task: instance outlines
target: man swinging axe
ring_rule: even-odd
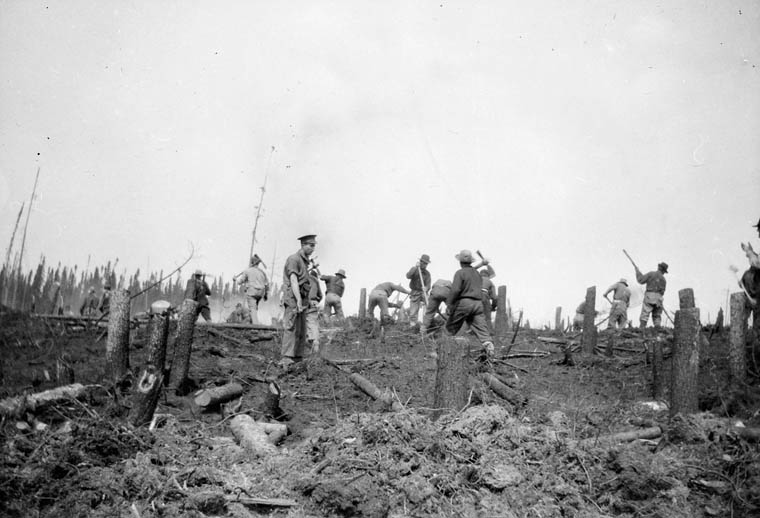
[[[664,309],[663,300],[667,282],[664,275],[668,273],[668,265],[664,262],[660,262],[656,270],[643,274],[627,252],[622,250],[635,268],[636,280],[641,284],[646,284],[644,299],[642,306],[640,317],[640,329],[646,328],[651,313],[654,328],[660,328],[662,315]]]

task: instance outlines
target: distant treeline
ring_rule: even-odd
[[[157,300],[166,300],[178,307],[184,298],[186,283],[192,271],[183,279],[181,271],[158,283],[163,276],[163,271],[144,274],[139,269],[128,275],[126,269],[118,271],[118,260],[102,265],[85,268],[62,266],[60,262],[54,267],[47,265],[46,257],[42,256],[36,268],[24,273],[20,267],[5,264],[0,272],[0,303],[7,307],[24,312],[78,314],[81,305],[91,287],[99,297],[105,285],[109,284],[113,290],[127,288],[132,296],[144,292],[131,300],[132,313],[147,311],[151,303]],[[221,275],[209,277],[205,278],[212,291],[210,301],[213,307],[228,309],[243,299],[237,284],[224,280]],[[269,303],[279,304],[279,289],[274,285],[270,290]]]

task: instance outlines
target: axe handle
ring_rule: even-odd
[[[639,270],[638,266],[636,264],[628,253],[624,248],[622,251],[624,251],[623,252],[629,260],[636,270]]]

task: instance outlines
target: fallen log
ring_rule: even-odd
[[[512,352],[505,357],[505,358],[509,359],[514,358],[541,358],[546,357],[552,354],[548,352],[544,352],[534,351],[536,352],[528,351],[523,352],[517,351],[512,351]]]
[[[248,451],[258,457],[261,457],[273,454],[277,452],[276,444],[280,442],[287,434],[287,425],[276,423],[264,423],[256,421],[248,415],[242,414],[234,417],[230,422],[230,428],[241,446]]]
[[[370,381],[357,373],[354,373],[349,376],[349,380],[366,394],[374,399],[383,403],[394,411],[399,411],[403,409],[403,405],[399,402],[393,399],[393,398],[389,391],[382,391]]]
[[[96,385],[83,385],[75,382],[74,384],[62,386],[34,394],[17,396],[0,400],[0,416],[4,417],[9,416],[19,417],[26,412],[33,412],[50,404],[70,399],[77,399],[86,395],[90,389],[98,386]]]
[[[241,347],[250,348],[251,343],[243,340],[238,339],[213,328],[206,329],[209,334],[218,337],[228,341]],[[268,363],[270,360],[264,356],[254,353],[247,352],[245,357],[249,357],[265,363]]]
[[[257,324],[229,323],[217,322],[210,322],[202,321],[197,323],[197,327],[201,328],[232,329],[251,330],[255,330],[278,331],[277,327],[269,325]]]
[[[199,392],[194,399],[195,404],[202,408],[213,407],[239,397],[243,394],[243,387],[237,383],[230,383],[225,385],[204,389]]]
[[[229,502],[237,502],[245,505],[258,506],[281,507],[293,507],[298,505],[296,501],[288,499],[274,498],[271,499],[263,498],[243,497],[235,495],[227,495],[225,499]]]
[[[494,392],[502,398],[514,405],[516,407],[521,407],[527,404],[527,399],[524,395],[505,384],[492,374],[484,372],[479,374],[480,379]]]
[[[586,447],[593,446],[608,447],[623,442],[630,442],[639,439],[654,439],[662,436],[662,428],[657,426],[642,429],[595,437],[574,441],[569,441],[568,444],[572,447]]]
[[[132,400],[132,407],[130,411],[128,420],[133,426],[137,427],[151,423],[156,408],[163,384],[163,371],[157,369],[152,365],[148,365],[143,371],[134,389]]]

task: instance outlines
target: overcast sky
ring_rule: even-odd
[[[25,266],[31,269],[41,254],[65,264],[103,263],[118,256],[121,267],[169,271],[183,261],[194,242],[197,254],[190,267],[231,276],[246,266],[259,191],[268,176],[256,249],[269,265],[276,249],[276,276],[280,279],[285,256],[298,250],[297,236],[316,232],[323,273],[347,270],[346,309],[355,313],[360,289],[385,281],[405,282],[404,274],[422,253],[430,254],[432,278],[451,278],[458,267],[453,255],[463,248],[482,250],[496,268],[496,285],[507,285],[511,303],[536,325],[552,319],[556,305],[572,311],[593,284],[600,293],[621,276],[633,280],[633,270],[621,250],[627,249],[645,272],[664,260],[670,265],[666,309],[677,309],[677,290],[692,286],[705,321],[737,286],[729,265],[747,268],[739,242],[759,243],[753,227],[760,216],[760,9],[758,1],[683,1],[401,2],[125,2],[0,0],[0,242],[5,253],[19,208],[29,198],[38,166],[42,172],[30,221]]]

